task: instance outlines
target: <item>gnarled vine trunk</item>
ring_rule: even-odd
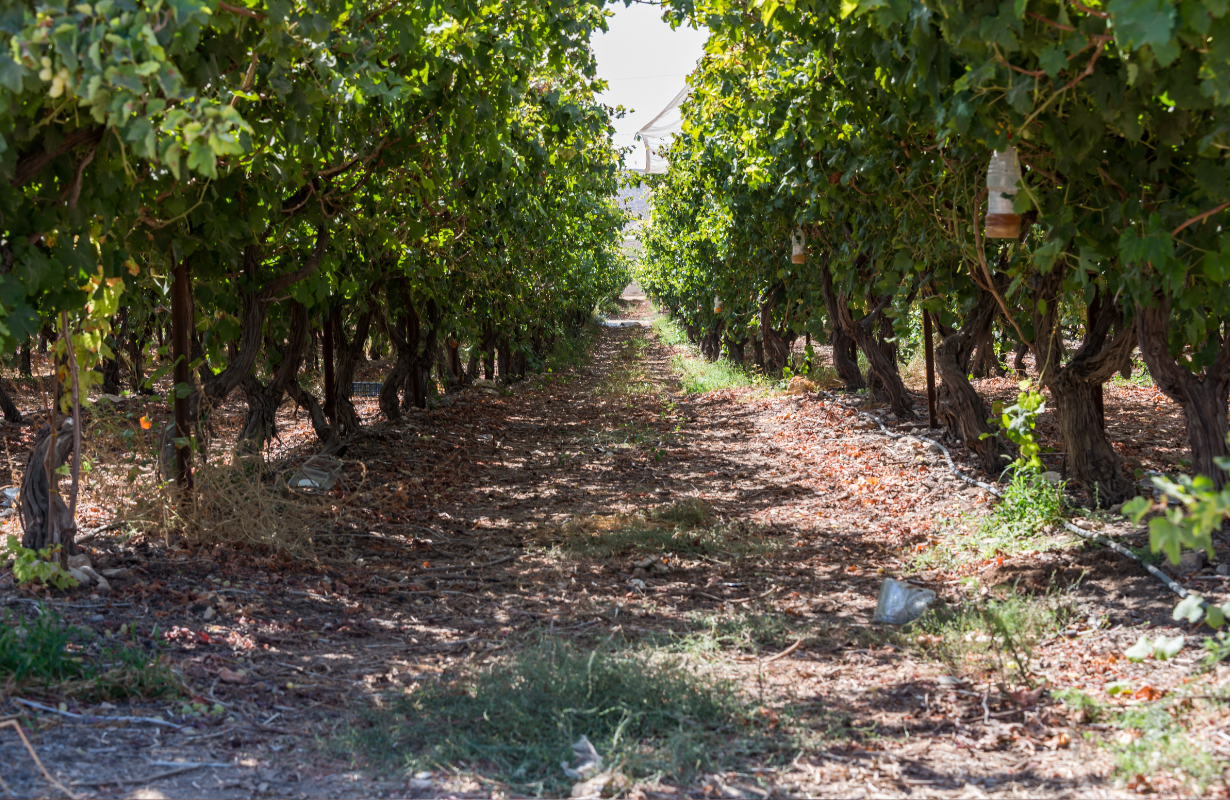
[[[1230,429],[1228,421],[1228,397],[1230,393],[1230,336],[1223,333],[1217,357],[1197,376],[1171,356],[1168,345],[1168,333],[1171,307],[1168,299],[1160,299],[1154,308],[1137,306],[1137,333],[1142,356],[1158,389],[1183,408],[1187,438],[1190,449],[1193,474],[1208,476],[1219,490],[1227,484],[1227,473],[1214,460],[1230,454],[1226,439]]]
[[[791,347],[798,336],[790,332],[785,319],[781,331],[774,328],[772,318],[778,302],[777,295],[782,288],[782,284],[777,284],[766,291],[761,297],[759,307],[760,317],[759,321],[763,352],[763,370],[769,375],[778,376],[790,362]]]
[[[989,292],[979,291],[976,303],[960,329],[947,335],[935,350],[935,366],[941,382],[937,390],[937,417],[944,426],[955,433],[965,445],[975,452],[984,471],[996,477],[1008,465],[1014,456],[1011,448],[988,422],[989,413],[981,398],[968,379],[969,366],[976,342],[980,341],[991,328],[998,312],[997,302]]]
[[[825,257],[820,266],[822,295],[831,324],[831,332],[830,339],[834,369],[843,382],[846,391],[859,391],[867,386],[856,360],[852,357],[852,351],[856,343],[842,324],[839,306],[839,302],[846,303],[843,294],[840,302],[833,286],[832,277]]]
[[[840,327],[846,335],[852,338],[867,359],[870,374],[868,384],[874,383],[892,411],[900,417],[909,418],[914,417],[913,404],[896,367],[895,360],[888,355],[875,333],[875,326],[884,310],[893,298],[890,294],[882,297],[863,319],[855,321],[851,312],[847,295],[836,291],[832,283],[832,277],[825,262],[822,266],[822,288],[826,296],[831,294],[834,301],[831,308],[836,327]]]
[[[21,423],[23,420],[23,416],[10,395],[7,390],[7,381],[0,381],[0,411],[2,411],[6,420],[13,423]]]
[[[351,399],[353,380],[358,365],[363,356],[363,350],[376,312],[374,305],[361,313],[358,319],[353,337],[348,340],[341,319],[340,309],[334,308],[333,328],[335,341],[335,349],[338,359],[335,371],[335,406],[334,413],[339,438],[345,438],[359,431],[361,424],[356,410]]]
[[[708,327],[700,338],[699,347],[701,354],[706,360],[715,361],[720,357],[722,348],[722,333],[724,326],[723,320],[717,319]]]
[[[308,312],[306,306],[291,299],[291,315],[288,336],[285,346],[280,351],[281,359],[268,385],[262,385],[254,375],[247,376],[242,384],[249,407],[238,441],[238,451],[243,454],[258,453],[276,434],[276,413],[289,386],[296,381],[306,349],[308,338]]]
[[[23,533],[22,546],[36,550],[61,545],[64,556],[76,553],[75,540],[76,526],[68,507],[59,493],[57,469],[65,464],[73,450],[73,427],[72,418],[63,421],[53,437],[50,426],[45,425],[36,435],[33,449],[28,459],[20,490],[19,501]]]
[[[405,309],[399,326],[393,325],[381,314],[382,323],[395,349],[396,357],[394,364],[384,381],[379,392],[379,406],[388,421],[397,421],[400,417],[402,403],[398,393],[406,383],[414,364],[419,341],[419,321],[418,316],[409,301],[408,294],[403,290]]]
[[[1058,423],[1065,450],[1065,466],[1068,478],[1083,488],[1102,506],[1114,505],[1131,497],[1137,487],[1125,474],[1122,461],[1105,436],[1096,399],[1096,391],[1128,362],[1136,341],[1135,321],[1124,323],[1122,306],[1116,302],[1104,302],[1090,325],[1084,340],[1067,364],[1060,365],[1062,354],[1061,332],[1057,322],[1058,292],[1062,279],[1062,270],[1056,269],[1038,283],[1038,295],[1046,300],[1046,314],[1034,313],[1035,340],[1032,347],[1040,369],[1039,382],[1049,388],[1056,407]]]
[[[727,338],[725,341],[726,347],[729,353],[729,360],[733,363],[741,367],[743,365],[745,357],[745,345],[746,339],[735,339]]]

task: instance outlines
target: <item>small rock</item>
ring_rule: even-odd
[[[426,779],[412,778],[407,783],[408,788],[413,791],[425,791],[432,788],[433,782],[430,778]]]
[[[570,793],[571,798],[590,798],[615,797],[623,794],[629,785],[629,779],[618,771],[605,771],[573,786]]]
[[[1217,565],[1216,570],[1216,574],[1220,576],[1230,576],[1230,563],[1223,563]]]
[[[1044,480],[1045,480],[1053,485],[1058,485],[1062,480],[1062,476],[1060,473],[1052,471],[1047,471],[1043,473]]]
[[[204,620],[209,620],[216,616],[216,612],[213,607],[207,607],[203,615]]]
[[[937,677],[936,682],[937,686],[953,688],[963,685],[961,679],[955,676],[947,675]]]
[[[628,585],[635,589],[643,590],[648,587],[644,580],[637,578],[633,578],[628,581]]]
[[[68,557],[67,562],[70,568],[92,567],[92,563],[87,553],[82,552]]]
[[[100,593],[105,595],[111,593],[111,587],[107,579],[94,570],[93,566],[82,566],[77,569],[89,578],[89,582],[97,585],[97,589]]]
[[[1206,559],[1206,555],[1203,551],[1187,550],[1182,553],[1179,564],[1174,567],[1174,571],[1181,576],[1185,576],[1194,573],[1204,566]]]
[[[640,560],[633,563],[633,577],[643,578],[653,574],[666,574],[670,572],[670,568],[661,557],[655,556],[651,556]]]
[[[888,420],[897,420],[898,416],[893,412],[889,412],[886,416]]]

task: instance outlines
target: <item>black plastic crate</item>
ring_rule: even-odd
[[[378,397],[382,383],[378,382],[353,382],[351,388],[351,397]]]

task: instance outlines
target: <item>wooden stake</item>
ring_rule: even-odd
[[[936,397],[934,355],[932,335],[932,325],[929,313],[923,309],[923,318],[927,392],[928,414],[929,428],[934,429],[938,427],[936,416]]]
[[[1094,298],[1087,308],[1087,334],[1092,332],[1097,318],[1101,311],[1102,295],[1099,289],[1095,286]],[[1101,428],[1105,431],[1105,418],[1103,384],[1098,384],[1093,391],[1093,400]]]
[[[332,309],[325,316],[323,337],[324,341],[324,404],[323,411],[331,423],[336,424],[334,416],[336,403],[336,390],[334,372],[334,323]]]
[[[175,387],[173,396],[176,437],[186,442],[181,446],[177,446],[176,482],[178,487],[185,492],[190,491],[192,487],[189,407],[189,397],[179,395],[178,386],[191,383],[190,356],[190,335],[193,325],[193,314],[190,283],[186,260],[181,260],[175,267],[171,291],[172,311],[172,336],[173,382]]]

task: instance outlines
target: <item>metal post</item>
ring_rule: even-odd
[[[172,335],[173,381],[176,388],[173,394],[176,437],[184,441],[183,446],[177,446],[176,483],[181,490],[190,491],[192,486],[189,405],[189,396],[181,396],[178,386],[191,384],[189,333],[193,326],[193,315],[189,277],[186,260],[182,260],[174,267],[174,278],[171,291],[172,311]]]
[[[934,429],[938,427],[936,416],[936,396],[934,358],[932,335],[932,325],[930,315],[924,308],[922,312],[923,318],[927,391],[928,414],[929,428]]]
[[[1097,318],[1101,311],[1102,296],[1100,291],[1095,285],[1095,294],[1087,309],[1087,335],[1092,334]],[[1102,384],[1098,384],[1093,391],[1093,400],[1101,429],[1105,430],[1104,394]]]
[[[331,310],[325,314],[324,327],[324,351],[323,355],[324,365],[324,406],[323,411],[331,422],[335,422],[336,390],[334,372],[334,322]]]

